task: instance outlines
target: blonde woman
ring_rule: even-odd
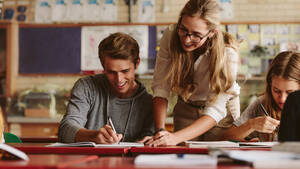
[[[177,24],[169,26],[165,31],[160,43],[161,47],[157,57],[152,87],[154,94],[153,102],[155,119],[156,135],[146,143],[153,146],[164,145],[175,145],[184,141],[193,139],[202,140],[218,140],[221,135],[223,127],[227,127],[231,125],[233,119],[239,116],[239,104],[238,99],[239,91],[239,87],[236,81],[238,62],[237,46],[229,35],[220,30],[220,9],[216,0],[189,0],[181,11]],[[178,95],[178,100],[173,111],[175,132],[172,133],[164,130],[169,94],[172,92]],[[233,114],[227,113],[226,105],[232,98],[232,106],[228,106],[232,109]]]
[[[300,89],[300,53],[288,51],[280,53],[275,57],[270,66],[266,78],[266,87],[264,95],[260,96],[257,100],[247,107],[238,120],[233,123],[235,124],[231,126],[225,134],[225,139],[245,140],[253,139],[257,139],[257,138],[261,141],[277,141],[277,137],[278,133],[277,129],[280,122],[281,117],[281,113],[285,102],[289,94],[295,91]]]

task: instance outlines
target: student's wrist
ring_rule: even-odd
[[[248,119],[248,130],[250,130],[254,131],[255,129],[255,120],[254,119],[250,119],[249,121]]]
[[[156,129],[156,130],[154,134],[155,135],[160,132],[163,131],[165,131],[165,128],[161,128],[163,127]]]

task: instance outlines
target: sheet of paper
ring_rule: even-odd
[[[232,0],[219,0],[220,4],[221,12],[221,19],[224,20],[229,20],[233,18],[234,16],[233,7]]]
[[[51,16],[52,17],[51,11],[52,13],[51,6],[51,0],[36,0],[35,9],[35,22],[40,23],[47,23],[52,22]]]
[[[121,143],[113,144],[96,144],[95,147],[144,147],[144,144],[143,143],[131,142],[119,142]]]
[[[139,11],[138,20],[140,22],[155,22],[155,0],[139,0],[138,3],[138,13]]]
[[[99,21],[117,21],[117,6],[115,0],[103,0],[103,3],[101,5],[100,16]]]
[[[52,17],[52,21],[57,22],[59,22],[66,21],[67,11],[67,5],[65,0],[55,0],[55,3],[53,3],[52,8],[52,13],[51,11]]]
[[[241,142],[239,143],[240,147],[272,147],[280,143],[278,142]]]
[[[228,141],[186,141],[185,144],[190,148],[200,148],[217,147],[239,147],[239,144],[234,142]]]
[[[101,13],[100,0],[85,0],[87,1],[83,1],[83,20],[87,22],[90,21],[95,21],[99,20],[100,16],[101,18]]]
[[[161,166],[176,168],[183,168],[195,167],[199,168],[204,167],[216,167],[217,165],[217,159],[212,157],[208,155],[188,154],[183,155],[185,156],[179,156],[175,154],[162,154],[158,155],[140,155],[135,158],[134,165],[143,167],[141,166],[150,167],[148,166],[155,167],[163,167]]]
[[[66,16],[66,21],[76,21],[78,22],[83,20],[83,7],[82,3],[83,4],[82,0],[67,0],[67,5],[66,9],[67,7]]]
[[[143,143],[129,142],[121,142],[114,144],[96,144],[93,142],[77,142],[73,143],[54,143],[46,146],[49,147],[144,147],[144,145]]]

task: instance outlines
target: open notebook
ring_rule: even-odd
[[[144,147],[144,145],[143,143],[129,142],[121,142],[114,144],[97,144],[93,142],[77,142],[75,143],[56,143],[48,145],[46,146],[49,147]]]
[[[0,145],[0,149],[1,159],[8,160],[21,160],[19,159],[23,160],[28,161],[29,159],[27,155],[23,152],[15,148],[5,144],[1,143]]]

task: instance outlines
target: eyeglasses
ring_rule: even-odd
[[[188,36],[192,42],[197,43],[198,43],[202,40],[208,36],[211,31],[210,29],[203,37],[202,35],[202,37],[196,33],[188,33],[188,30],[182,26],[180,25],[179,24],[178,31],[179,36],[186,37]]]

